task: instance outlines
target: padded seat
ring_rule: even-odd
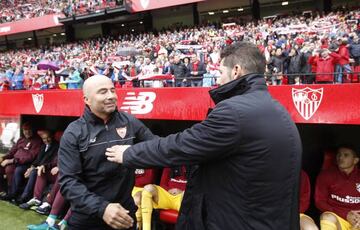
[[[160,221],[164,222],[165,223],[172,224],[176,224],[178,216],[178,212],[174,210],[160,210],[159,215]]]

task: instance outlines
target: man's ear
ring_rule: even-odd
[[[232,78],[235,79],[236,79],[241,76],[241,71],[242,73],[241,67],[239,65],[235,65],[233,68],[232,73]]]
[[[87,105],[88,105],[89,99],[85,96],[83,96],[84,103]]]
[[[354,164],[357,165],[358,164],[360,159],[357,157],[356,157],[354,161]]]

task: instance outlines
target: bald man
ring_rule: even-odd
[[[70,124],[65,131],[60,143],[59,156],[59,161],[61,193],[71,204],[72,215],[69,221],[69,229],[83,230],[135,229],[136,225],[135,213],[137,209],[131,196],[135,178],[134,170],[126,168],[119,164],[107,161],[105,154],[106,148],[116,145],[132,145],[139,142],[152,139],[156,137],[141,122],[129,114],[117,111],[117,97],[114,85],[108,77],[101,75],[96,75],[84,81],[83,90],[84,101],[86,105],[83,116]]]

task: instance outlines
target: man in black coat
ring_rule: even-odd
[[[115,163],[107,161],[105,154],[106,148],[116,145],[131,145],[138,142],[154,138],[153,134],[138,120],[129,114],[117,111],[117,97],[114,85],[108,77],[101,75],[95,75],[85,81],[83,86],[84,100],[86,106],[83,116],[69,125],[62,136],[59,151],[60,190],[65,199],[70,202],[72,214],[68,222],[69,230],[86,230],[136,229],[135,214],[137,209],[131,194],[135,180],[135,170],[127,168]]]
[[[182,62],[179,55],[176,55],[174,58],[174,62],[170,67],[170,73],[175,76],[175,87],[183,87],[187,86],[187,81],[186,77],[188,73],[187,67]]]
[[[286,110],[270,96],[264,79],[265,61],[263,56],[255,45],[248,43],[237,43],[226,48],[222,53],[220,87],[209,92],[216,105],[205,120],[180,133],[170,135],[166,137],[144,142],[131,146],[116,146],[107,149],[106,154],[109,161],[122,162],[124,166],[135,168],[162,166],[198,165],[193,168],[189,178],[178,220],[177,228],[181,230],[280,230],[299,230],[299,220],[298,197],[302,148],[298,130]]]

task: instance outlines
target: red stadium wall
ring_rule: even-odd
[[[0,36],[10,35],[20,33],[39,30],[44,29],[61,26],[64,25],[58,21],[58,17],[63,17],[63,15],[50,14],[52,15],[47,15],[39,17],[31,18],[9,23],[6,23],[0,24]]]
[[[279,86],[273,87],[269,87],[272,96],[280,102],[289,112],[296,123],[323,124],[360,124],[360,84],[343,84],[341,85]],[[129,89],[118,89],[118,109],[131,113],[141,119],[164,120],[187,120],[200,121],[205,118],[209,107],[214,106],[208,94],[209,88],[131,88]],[[83,113],[84,104],[82,98],[82,94],[80,90],[50,90],[46,91],[7,91],[0,93],[0,116],[38,115],[65,116],[79,116]]]
[[[204,0],[126,0],[125,2],[126,8],[128,11],[133,13],[136,12],[144,11],[149,10],[156,9],[173,6],[186,4],[190,3],[206,1]]]

